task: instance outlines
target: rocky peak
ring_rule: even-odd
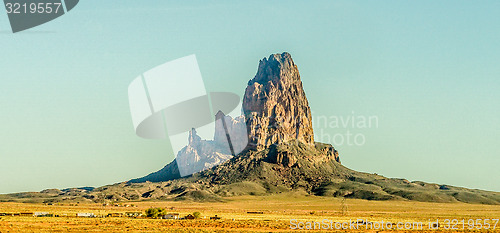
[[[199,145],[201,141],[201,137],[197,135],[195,128],[193,128],[189,131],[188,144],[194,147],[195,147]]]
[[[292,73],[288,77],[295,81],[300,81],[300,76],[298,75],[298,71],[297,67],[293,61],[290,54],[286,52],[280,54],[276,54],[270,55],[269,59],[265,58],[260,60],[257,74],[253,79],[249,81],[248,85],[252,85],[255,81],[261,84],[265,84],[269,81],[272,81],[275,85],[280,80],[283,75],[281,74]]]
[[[216,117],[214,139],[212,140],[202,140],[194,128],[189,131],[188,141],[188,145],[182,149],[177,154],[176,161],[180,176],[184,176],[208,169],[226,161],[243,150],[246,146],[248,141],[246,125],[245,126],[244,117],[241,116],[234,119],[230,116],[226,116],[222,111],[218,111]]]
[[[216,120],[223,119],[221,118],[225,117],[225,115],[220,109],[216,114],[215,116]]]
[[[310,108],[304,91],[297,66],[293,61],[290,54],[285,52],[281,54],[274,54],[260,61],[257,73],[253,79],[248,82],[243,101],[243,109],[246,119],[246,123],[249,136],[249,146],[259,149],[266,148],[273,144],[294,140],[310,145],[314,145],[313,131]]]

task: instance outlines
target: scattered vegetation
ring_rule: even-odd
[[[462,219],[497,219],[500,214],[500,205],[467,204],[458,202],[452,203],[433,203],[402,200],[376,201],[333,197],[294,195],[290,192],[266,196],[253,196],[249,195],[229,197],[227,202],[194,202],[190,201],[134,202],[134,206],[122,207],[111,205],[105,207],[101,204],[95,203],[82,203],[78,206],[66,204],[62,205],[27,204],[9,202],[0,203],[0,213],[47,212],[62,217],[17,217],[1,216],[0,225],[0,232],[96,232],[105,231],[109,233],[116,232],[288,232],[290,228],[290,219],[299,219],[305,221],[315,221],[325,219],[341,222],[351,219],[366,219],[370,221],[426,221],[440,219],[440,229],[431,232],[454,232],[444,229],[441,223],[445,218]],[[81,218],[69,217],[81,212],[93,212],[99,215],[106,215],[110,213],[143,212],[148,209],[152,212],[161,212],[166,205],[169,212],[173,209],[182,216],[192,215],[196,218],[198,212],[202,212],[207,218],[202,217],[195,221],[181,220],[170,220],[138,217],[138,218],[123,217],[103,218]],[[349,211],[342,211],[342,199],[345,205],[349,207]],[[209,219],[217,214],[217,219]],[[483,229],[475,232],[488,232]]]
[[[162,216],[167,214],[167,211],[163,208],[158,207],[156,208],[150,208],[145,211],[146,216],[152,218],[158,218]]]

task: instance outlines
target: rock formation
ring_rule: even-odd
[[[230,149],[229,154],[236,155],[245,149],[248,143],[247,129],[244,116],[239,116],[233,119],[231,116],[226,115],[220,110],[216,115],[214,139],[215,143],[220,147],[226,148]]]
[[[293,61],[290,54],[285,52],[281,54],[273,54],[268,59],[264,58],[260,62],[257,73],[253,79],[248,82],[243,101],[243,109],[246,119],[249,137],[249,146],[253,147],[259,150],[268,147],[273,144],[295,140],[308,145],[314,146],[313,132],[310,108],[304,91],[297,66]]]
[[[311,112],[302,84],[299,72],[289,53],[275,54],[260,61],[257,73],[248,83],[242,105],[244,116],[239,116],[234,119],[220,111],[216,115],[214,140],[203,140],[196,134],[196,130],[192,129],[189,133],[188,145],[179,151],[173,165],[169,164],[163,169],[146,177],[157,181],[161,174],[169,174],[162,180],[171,180],[206,170],[222,163],[236,156],[246,148],[253,149],[260,151],[266,150],[266,157],[261,160],[266,162],[289,168],[306,163],[316,164],[331,161],[340,162],[338,153],[331,144],[314,143]],[[304,154],[308,155],[304,162],[299,162]],[[179,175],[171,171],[173,168]],[[136,181],[144,181],[144,177]]]
[[[221,110],[216,114],[215,129],[213,140],[202,140],[194,128],[189,131],[188,141],[188,145],[181,149],[177,154],[176,159],[158,171],[141,178],[130,180],[131,183],[139,183],[149,181],[155,182],[171,180],[186,176],[205,170],[222,163],[230,159],[245,149],[248,143],[247,129],[245,123],[244,116],[239,116],[234,119],[230,116],[226,116]]]
[[[181,176],[189,175],[212,167],[221,163],[233,157],[230,152],[229,147],[220,146],[213,141],[209,140],[201,140],[200,136],[196,135],[196,130],[193,128],[189,133],[188,145],[179,151],[176,158],[177,163]]]

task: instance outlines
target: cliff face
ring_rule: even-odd
[[[285,52],[281,54],[273,54],[268,59],[264,58],[260,63],[257,73],[253,79],[248,82],[243,101],[243,110],[246,118],[246,122],[249,136],[249,146],[260,150],[268,147],[273,144],[295,140],[308,145],[314,146],[314,142],[311,113],[307,99],[303,88],[298,69],[292,59],[290,54]]]

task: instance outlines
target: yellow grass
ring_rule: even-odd
[[[412,230],[407,232],[454,232],[443,228],[443,219],[465,219],[465,231],[469,231],[467,227],[467,219],[500,219],[500,206],[457,203],[428,203],[408,201],[372,201],[353,199],[346,199],[347,213],[343,216],[341,199],[328,197],[307,196],[291,194],[281,194],[268,196],[246,196],[227,198],[225,202],[208,203],[164,201],[160,202],[136,202],[124,203],[137,205],[133,207],[102,206],[102,204],[54,205],[11,203],[0,203],[0,213],[41,212],[48,212],[59,215],[67,215],[67,217],[0,217],[0,232],[120,232],[286,232],[290,231],[290,220],[295,219],[302,222],[313,221],[321,222],[324,218],[334,222],[350,222],[359,219],[365,219],[370,222],[424,222],[423,230]],[[168,212],[179,213],[183,216],[197,211],[202,213],[202,219],[194,220],[175,220],[120,218],[75,218],[77,212],[90,212],[100,216],[110,213],[141,212],[150,207],[161,207],[166,208]],[[427,224],[429,219],[433,221],[439,219],[441,223],[439,230],[429,230]],[[219,215],[222,220],[210,220],[209,216]],[[493,229],[487,230],[481,229],[480,232],[491,232]],[[263,212],[263,214],[247,214],[251,212]],[[363,232],[367,230],[362,228],[354,232]],[[500,231],[500,222],[495,231]],[[328,230],[325,232],[334,232],[337,230]]]

